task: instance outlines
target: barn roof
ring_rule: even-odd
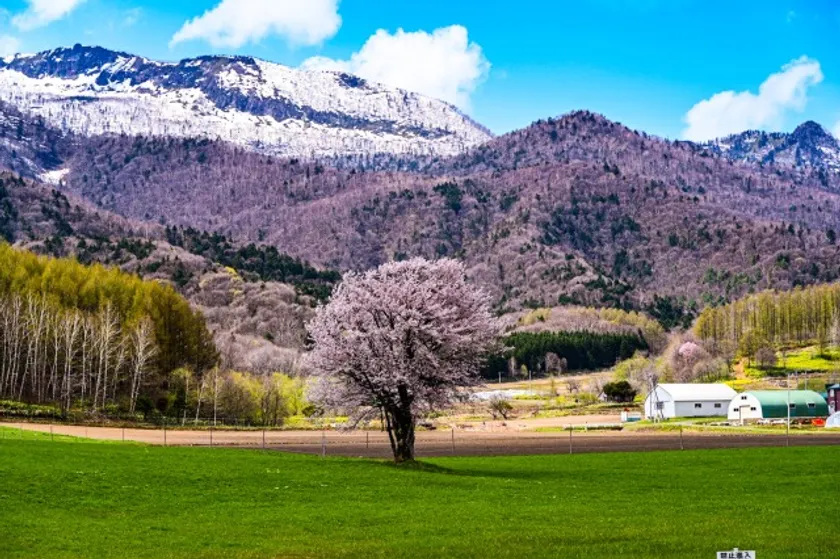
[[[660,384],[657,386],[669,394],[674,401],[728,401],[735,397],[737,392],[725,384],[719,383],[714,384]]]
[[[818,393],[808,390],[766,390],[764,391],[751,391],[744,393],[754,396],[761,404],[763,418],[783,418],[787,416],[788,401],[796,406],[791,412],[791,417],[828,417],[828,406],[826,400]],[[809,408],[808,404],[814,404],[813,408]]]

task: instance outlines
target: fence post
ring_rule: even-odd
[[[786,447],[790,447],[790,419],[788,416],[788,420],[786,426]]]
[[[369,431],[366,431],[366,449],[369,449]]]
[[[167,419],[164,415],[163,422],[163,432],[164,446],[167,446],[167,434],[166,429],[167,425]]]
[[[213,447],[213,426],[211,423],[210,428],[210,446]]]
[[[454,455],[456,451],[455,446],[455,425],[453,425],[451,433],[451,440],[452,454]]]
[[[573,426],[569,424],[569,433],[570,431],[569,440],[569,455],[573,454]]]
[[[266,430],[265,425],[262,434],[262,449],[265,450],[266,446]]]
[[[121,434],[122,442],[125,442],[125,426],[123,426],[121,430],[122,431]]]
[[[325,458],[326,454],[326,437],[325,430],[322,429],[322,458]]]
[[[680,439],[680,449],[683,450],[684,450],[683,434],[683,427],[684,426],[680,425],[679,435]]]
[[[53,426],[51,422],[50,425],[50,437],[51,441],[54,441],[53,430]]]

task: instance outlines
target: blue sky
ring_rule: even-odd
[[[517,2],[430,0],[411,2],[396,0],[139,0],[0,0],[0,48],[31,52],[73,43],[96,44],[166,61],[208,53],[250,54],[287,65],[345,69],[378,80],[441,97],[458,105],[497,134],[525,126],[534,120],[584,108],[604,113],[607,117],[660,136],[700,139],[746,127],[785,131],[810,118],[840,133],[840,2],[833,0],[521,0]]]

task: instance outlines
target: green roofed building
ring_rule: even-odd
[[[766,390],[764,391],[752,391],[739,394],[730,402],[728,410],[728,420],[733,421],[747,421],[763,419],[786,419],[788,415],[788,402],[790,402],[790,418],[821,418],[828,417],[829,413],[827,402],[821,395],[813,391],[805,390]]]

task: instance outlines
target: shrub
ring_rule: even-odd
[[[492,397],[489,402],[490,411],[494,418],[501,417],[506,420],[508,419],[513,407],[507,399],[497,395]]]
[[[636,396],[637,392],[628,381],[617,381],[605,385],[603,389],[603,394],[607,397],[608,401],[620,403],[632,402]]]

